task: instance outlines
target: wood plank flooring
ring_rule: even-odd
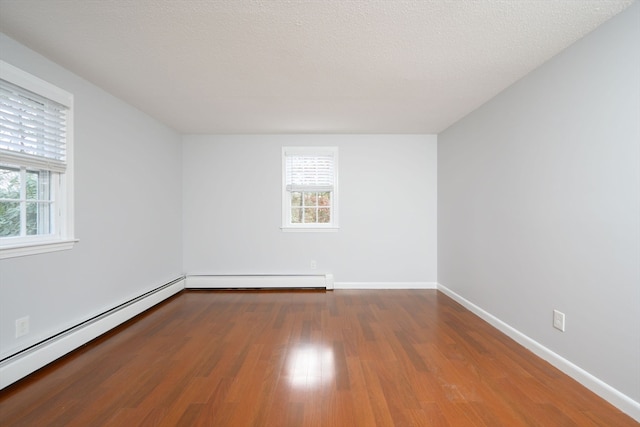
[[[186,291],[14,385],[0,392],[0,426],[316,426],[320,427],[385,426],[581,426],[635,426],[639,424],[539,358],[535,356],[441,293],[431,290],[350,291],[338,290],[331,292]]]

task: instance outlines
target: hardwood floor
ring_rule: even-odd
[[[0,392],[0,426],[318,426],[488,426],[634,426],[638,423],[526,350],[441,293],[432,290],[354,291],[339,290],[331,292],[255,292],[187,291],[180,294],[55,363]]]

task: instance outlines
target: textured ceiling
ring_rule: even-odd
[[[182,133],[438,133],[632,3],[633,0],[216,0],[0,0],[0,31],[112,93]]]

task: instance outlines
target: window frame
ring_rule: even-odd
[[[336,232],[339,228],[339,221],[338,173],[339,167],[338,150],[338,146],[282,146],[282,182],[281,186],[282,196],[282,219],[281,230],[288,232]],[[291,213],[292,209],[291,200],[291,195],[294,191],[287,190],[287,167],[286,165],[287,153],[306,155],[323,155],[330,154],[333,159],[333,188],[330,192],[330,215],[331,221],[328,223],[292,223]],[[325,192],[311,189],[310,189],[306,192]],[[299,189],[295,192],[301,192],[304,199],[304,191]]]
[[[25,168],[32,171],[40,170],[49,172],[52,191],[50,198],[52,207],[54,211],[52,220],[55,227],[52,233],[48,234],[4,237],[0,238],[0,259],[16,257],[71,249],[78,240],[74,238],[74,225],[73,174],[74,170],[73,151],[73,137],[74,95],[56,86],[4,61],[0,60],[0,79],[63,105],[68,109],[66,115],[65,161],[66,165],[64,172],[54,171],[44,166],[38,169],[28,164],[21,164],[19,160],[13,159],[2,161],[2,150],[0,150],[0,163],[9,168]]]

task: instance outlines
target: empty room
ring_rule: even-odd
[[[632,0],[111,0],[0,0],[0,426],[607,426],[640,426],[640,3]]]

